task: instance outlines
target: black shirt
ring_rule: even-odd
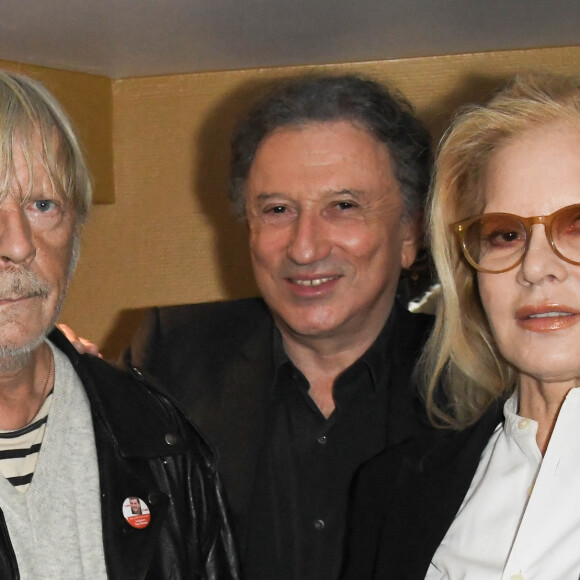
[[[368,352],[336,381],[336,412],[326,421],[307,394],[307,382],[287,358],[269,310],[261,298],[151,309],[125,357],[127,363],[157,378],[207,436],[219,456],[218,468],[229,501],[247,580],[317,580],[334,579],[344,554],[340,545],[344,527],[348,487],[353,471],[378,449],[388,448],[425,432],[426,426],[419,411],[422,407],[410,386],[411,372],[433,322],[430,316],[412,314],[395,301],[388,323]]]
[[[309,383],[289,359],[284,351],[279,331],[275,329],[273,349],[275,376],[271,394],[273,401],[266,438],[259,455],[249,522],[247,552],[242,558],[249,564],[246,573],[248,580],[335,580],[338,576],[342,559],[348,491],[355,471],[365,461],[385,449],[387,442],[387,408],[389,404],[390,346],[393,314],[370,349],[357,361],[337,378],[334,385],[335,410],[327,420],[308,395]]]

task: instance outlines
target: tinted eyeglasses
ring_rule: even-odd
[[[472,217],[453,224],[454,231],[458,238],[466,259],[478,271],[489,273],[502,273],[515,267],[522,262],[528,250],[532,232],[532,226],[536,224],[544,225],[546,236],[554,253],[563,260],[574,265],[580,265],[580,204],[575,204],[561,209],[547,216],[523,217],[507,213],[488,213]]]

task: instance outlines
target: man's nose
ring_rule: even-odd
[[[287,251],[288,258],[297,264],[308,264],[316,262],[326,257],[330,251],[331,247],[328,225],[321,215],[314,212],[302,212],[297,217],[292,225],[292,232]]]
[[[7,207],[0,206],[0,264],[12,264],[30,263],[34,258],[36,254],[36,250],[33,238],[31,225],[26,217],[24,209],[18,204],[11,204]]]

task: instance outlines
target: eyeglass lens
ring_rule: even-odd
[[[484,214],[467,228],[464,239],[464,247],[470,258],[483,269],[491,271],[501,271],[515,266],[526,250],[528,233],[524,222],[517,216],[506,214]],[[555,213],[551,228],[551,235],[555,248],[564,259],[573,262],[580,262],[580,205],[574,205],[563,209]]]

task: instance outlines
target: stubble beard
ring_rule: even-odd
[[[18,371],[29,364],[33,353],[39,348],[55,325],[60,315],[69,284],[77,265],[80,249],[80,237],[77,231],[74,236],[70,263],[68,267],[66,283],[59,295],[49,323],[38,336],[32,338],[25,344],[21,345],[8,341],[0,345],[0,374]],[[41,279],[27,266],[12,267],[0,272],[0,300],[4,297],[36,297],[43,301],[49,298],[52,289],[49,283]],[[0,320],[0,327],[10,321],[8,314],[7,320]]]

